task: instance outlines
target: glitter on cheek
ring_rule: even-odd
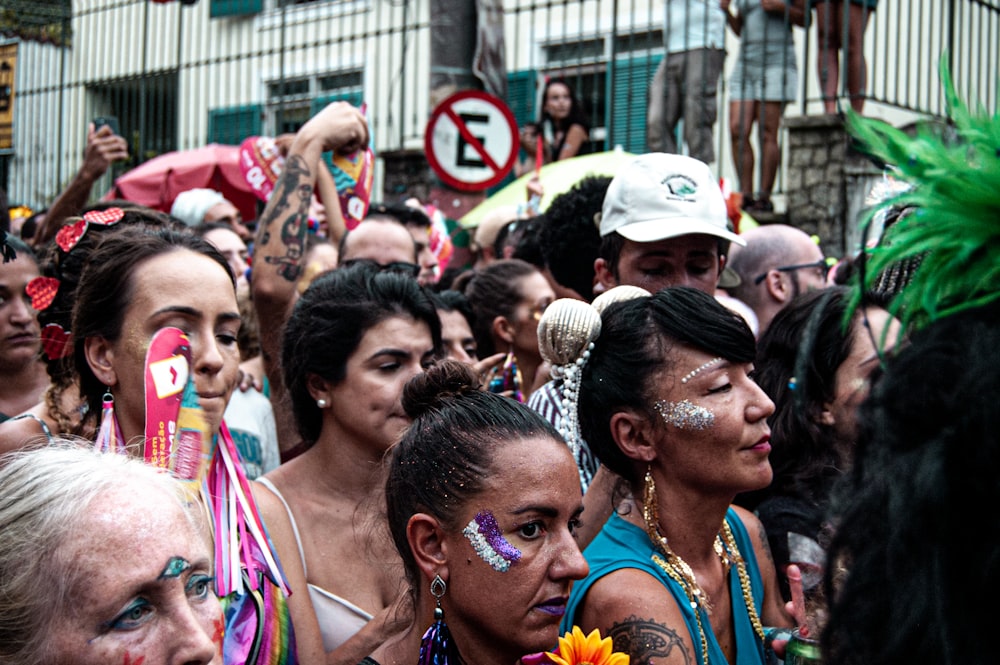
[[[475,552],[497,572],[506,572],[512,563],[518,562],[521,558],[521,552],[504,538],[494,515],[489,510],[478,513],[463,530],[463,534],[468,538]]]
[[[677,402],[669,402],[661,400],[654,405],[657,411],[667,424],[683,430],[704,430],[713,426],[715,421],[715,414],[708,409],[694,404],[688,400]]]

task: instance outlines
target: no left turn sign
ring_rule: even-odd
[[[425,134],[425,152],[431,166],[444,183],[462,191],[480,191],[499,183],[512,169],[519,150],[519,131],[514,116],[502,100],[485,92],[469,90],[456,93],[441,102],[431,115]]]

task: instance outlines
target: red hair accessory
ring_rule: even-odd
[[[115,224],[123,218],[124,212],[121,208],[115,207],[111,207],[101,211],[93,210],[88,212],[83,215],[83,219],[90,223],[108,226]]]
[[[63,251],[68,253],[76,245],[86,232],[90,224],[96,224],[104,226],[111,226],[123,218],[124,212],[121,208],[113,207],[100,211],[90,211],[83,215],[83,218],[72,224],[62,227],[56,235],[56,243]]]
[[[50,360],[56,360],[65,357],[72,351],[71,337],[71,333],[66,331],[60,324],[50,323],[43,327],[41,334],[41,342],[43,351]]]
[[[68,253],[78,242],[82,237],[86,231],[89,225],[86,220],[81,219],[76,222],[62,227],[56,235],[56,243],[63,251]]]
[[[40,277],[35,278],[28,282],[25,289],[26,294],[31,298],[31,305],[34,310],[39,311],[47,309],[51,304],[57,294],[60,283],[58,279],[51,277]]]

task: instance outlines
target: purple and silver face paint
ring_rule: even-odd
[[[521,558],[521,552],[504,538],[494,515],[489,511],[481,511],[474,517],[462,532],[469,540],[477,554],[495,570],[499,572],[506,572],[512,563],[518,562]]]
[[[714,425],[715,418],[714,413],[706,408],[696,405],[688,400],[683,400],[679,402],[669,402],[661,400],[654,405],[657,411],[667,424],[683,430],[704,430]]]

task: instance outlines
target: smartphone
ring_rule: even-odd
[[[105,125],[109,126],[115,135],[121,135],[118,120],[115,116],[97,116],[93,121],[95,132]]]

